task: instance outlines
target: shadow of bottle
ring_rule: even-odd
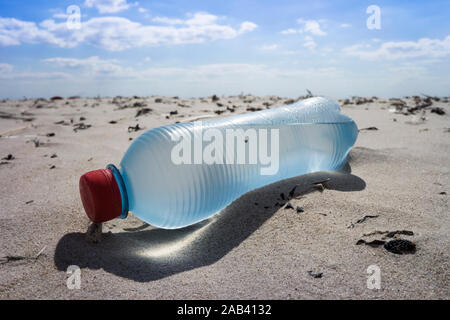
[[[238,199],[212,218],[185,228],[173,230],[167,230],[143,226],[144,230],[140,228],[130,231],[104,234],[104,240],[98,244],[91,244],[87,242],[84,233],[72,233],[64,235],[58,242],[55,253],[54,261],[57,268],[65,271],[69,265],[77,265],[81,268],[97,269],[102,268],[106,271],[122,277],[141,282],[154,281],[178,273],[215,263],[240,244],[255,231],[289,200],[280,198],[280,194],[284,194],[286,199],[295,185],[295,197],[318,191],[311,187],[317,182],[330,178],[326,188],[346,192],[363,190],[366,185],[362,179],[352,174],[348,163],[340,172],[320,172],[304,175],[281,181],[248,193]]]

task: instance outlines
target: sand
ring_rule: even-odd
[[[161,125],[203,117],[215,117],[246,112],[248,107],[265,108],[264,101],[272,107],[283,105],[287,99],[275,97],[235,96],[221,97],[219,101],[166,97],[41,100],[5,100],[0,102],[0,156],[12,159],[0,161],[0,299],[348,299],[449,299],[449,243],[450,225],[448,200],[450,167],[450,104],[443,98],[425,109],[425,120],[421,120],[421,113],[406,115],[392,112],[394,101],[380,98],[372,100],[353,99],[341,109],[357,122],[359,128],[375,127],[379,130],[361,130],[347,167],[340,172],[322,172],[286,180],[246,194],[213,218],[193,226],[178,230],[162,230],[146,225],[130,214],[129,219],[109,221],[103,225],[102,241],[97,244],[87,243],[85,234],[89,224],[79,197],[78,178],[86,171],[105,167],[109,163],[118,164],[130,141],[144,131],[128,132],[128,128],[137,124],[144,130]],[[355,245],[359,241],[407,239],[416,245],[416,253],[399,255],[388,251],[382,246]],[[81,289],[67,289],[67,270],[71,264],[81,267]],[[381,273],[381,289],[369,289],[367,267],[377,265]],[[277,206],[281,193],[287,194],[298,183],[295,198],[290,201],[294,209]],[[376,231],[412,230],[412,235],[400,234],[390,238]],[[331,178],[322,191],[311,187],[312,183]],[[152,111],[135,118],[137,111],[143,108],[143,104]],[[430,113],[432,107],[441,107],[447,114]],[[403,99],[410,107],[415,105],[414,98]],[[218,116],[216,110],[228,110]],[[168,116],[175,109],[179,114]],[[305,212],[297,212],[297,205]]]

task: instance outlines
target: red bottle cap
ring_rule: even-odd
[[[119,187],[113,174],[110,169],[100,169],[85,173],[80,177],[79,184],[79,188],[82,202],[86,213],[90,220],[96,223],[108,221],[120,216],[122,211],[122,201]]]

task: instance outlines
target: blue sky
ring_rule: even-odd
[[[56,95],[106,96],[125,95],[175,95],[187,97],[247,93],[262,95],[278,95],[295,97],[304,94],[306,88],[317,94],[335,97],[346,97],[355,95],[400,96],[424,93],[432,95],[450,96],[450,1],[244,1],[148,1],[108,0],[30,1],[0,0],[0,98],[45,97]],[[365,11],[371,4],[380,7],[380,29],[369,29],[365,23],[372,14]],[[80,11],[80,29],[74,29],[67,24],[69,6],[77,6]]]

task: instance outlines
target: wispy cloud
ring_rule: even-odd
[[[327,35],[327,33],[321,29],[321,28],[320,24],[318,20],[305,20],[301,18],[297,20],[297,23],[301,25],[301,28],[290,28],[282,31],[279,33],[287,35],[292,34],[296,34],[309,33],[316,36],[323,36]]]
[[[108,50],[117,51],[135,47],[170,45],[190,43],[199,43],[223,39],[231,39],[255,29],[257,25],[251,22],[245,21],[237,28],[217,22],[217,16],[206,13],[196,13],[191,17],[180,22],[179,27],[163,19],[167,25],[146,25],[121,17],[97,17],[83,22],[80,30],[69,30],[65,22],[56,22],[50,19],[42,22],[38,25],[34,23],[11,18],[0,18],[0,46],[19,45],[23,43],[46,43],[65,48],[71,48],[83,43],[103,48]]]
[[[75,69],[81,70],[90,74],[106,74],[117,73],[123,71],[122,67],[116,59],[105,60],[101,59],[97,56],[93,56],[85,59],[69,58],[64,58],[60,57],[44,59],[43,61],[49,64],[60,67]]]
[[[181,81],[206,81],[209,79],[214,79],[231,80],[239,78],[294,78],[307,76],[316,78],[325,75],[331,76],[336,74],[336,68],[316,68],[284,69],[273,67],[263,64],[234,63],[214,64],[210,64],[181,67],[159,67],[135,68],[123,65],[120,61],[113,59],[102,59],[96,56],[92,56],[84,59],[60,57],[55,57],[42,60],[45,63],[53,67],[56,72],[40,73],[34,74],[33,78],[37,78],[40,74],[44,79],[51,77],[63,77],[76,79],[106,77],[109,79],[120,79],[131,78],[141,80],[176,78]],[[7,69],[10,78],[22,77],[25,74],[19,73],[12,73],[13,66],[6,64],[0,64],[0,69]]]
[[[7,73],[11,72],[13,70],[13,66],[9,64],[4,63],[0,63],[0,74]]]
[[[84,4],[85,6],[90,8],[95,7],[98,11],[101,14],[116,13],[125,10],[129,9],[132,6],[137,6],[139,2],[133,3],[128,3],[127,0],[86,0]]]
[[[358,44],[343,49],[344,53],[351,56],[356,56],[364,60],[373,60],[380,59],[395,60],[400,59],[421,58],[425,57],[434,58],[444,57],[450,54],[450,36],[448,36],[442,40],[436,39],[423,38],[416,41],[401,41],[397,42],[391,41],[382,43],[377,49],[368,44]]]
[[[298,19],[297,22],[302,25],[303,25],[303,28],[301,30],[306,33],[310,33],[317,36],[324,36],[328,34],[322,30],[320,26],[320,23],[316,20],[308,20]]]
[[[311,36],[305,36],[305,41],[303,45],[306,48],[311,51],[313,51],[317,46],[317,44]]]

